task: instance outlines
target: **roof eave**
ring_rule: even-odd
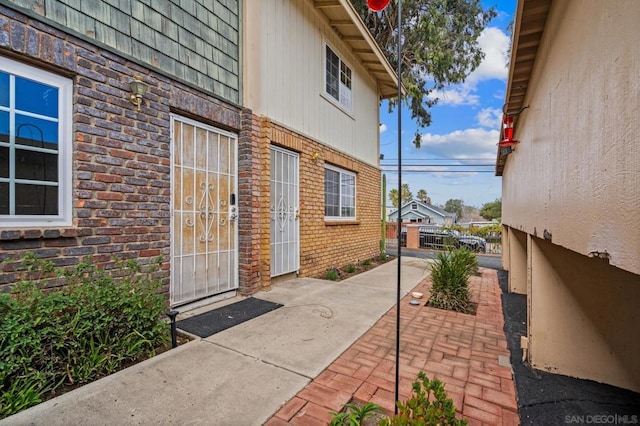
[[[355,55],[370,74],[377,81],[379,96],[382,100],[398,96],[398,77],[379,46],[367,28],[354,7],[349,0],[313,0],[314,5],[327,19],[330,25],[347,45],[349,45]],[[402,89],[405,94],[406,90],[403,85]]]
[[[513,32],[509,73],[505,98],[505,114],[510,115],[516,114],[523,109],[528,90],[529,82],[536,58],[538,49],[546,23],[549,10],[553,0],[518,0]],[[501,155],[499,144],[497,150],[495,176],[502,176],[508,156]],[[500,129],[498,142],[503,140],[503,128]],[[514,117],[514,128],[517,121],[517,116]]]

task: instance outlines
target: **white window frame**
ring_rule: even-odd
[[[13,82],[17,76],[31,80],[54,87],[58,89],[58,215],[0,215],[0,228],[72,226],[72,111],[73,83],[71,79],[0,56],[0,71],[10,74],[10,103],[8,108],[0,105],[0,110],[10,113],[10,139],[9,144],[0,142],[1,146],[10,147],[15,143],[15,86]],[[0,178],[2,182],[12,182],[13,177]],[[13,155],[10,152],[10,168]]]
[[[354,76],[353,67],[350,66],[337,51],[337,50],[325,41],[323,44],[323,95],[334,104],[345,111],[350,114],[353,112],[353,94]],[[339,86],[338,91],[338,99],[327,91],[327,49],[330,49],[332,53],[338,57],[339,63],[339,69],[338,82]],[[345,66],[350,72],[349,81],[352,87],[348,87],[342,83],[341,78],[342,66]]]
[[[324,193],[325,199],[325,221],[355,221],[357,216],[357,175],[354,173],[341,168],[326,164],[324,169],[333,171],[339,173],[340,178],[339,193],[339,198],[338,196],[339,204],[339,216],[326,216],[326,192]],[[354,182],[353,187],[353,216],[342,216],[343,200],[342,188],[343,180],[343,176],[348,176],[353,177]]]

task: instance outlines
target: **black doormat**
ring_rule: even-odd
[[[241,301],[198,315],[176,322],[178,328],[200,337],[205,338],[276,309],[283,305],[251,297]]]

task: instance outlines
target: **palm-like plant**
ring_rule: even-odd
[[[466,312],[468,308],[470,300],[470,294],[468,286],[468,282],[471,275],[477,271],[478,265],[476,256],[467,249],[462,248],[451,251],[438,253],[431,270],[431,274],[432,286],[430,291],[431,295],[429,301],[432,306],[460,312]]]
[[[358,426],[362,425],[365,419],[372,417],[381,412],[381,407],[377,404],[368,402],[360,406],[353,403],[348,403],[343,406],[343,410],[339,413],[331,412],[334,416],[329,426]]]

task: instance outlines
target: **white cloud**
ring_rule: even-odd
[[[388,128],[384,123],[381,123],[379,127],[379,132],[382,133],[386,132]]]
[[[499,136],[499,130],[489,130],[478,128],[470,128],[472,129],[458,130],[442,135],[437,135],[429,133],[422,135],[421,140],[422,146],[421,150],[435,156],[455,159],[480,158],[495,159],[496,153],[496,146]]]
[[[487,27],[481,34],[478,39],[478,43],[485,56],[480,65],[467,77],[466,81],[462,84],[450,87],[442,91],[434,91],[428,97],[432,99],[439,98],[439,105],[475,105],[479,104],[479,97],[476,93],[478,83],[487,80],[497,79],[500,80],[506,80],[508,76],[508,52],[510,41],[506,33],[497,27]]]
[[[479,45],[485,56],[479,67],[470,74],[465,83],[473,87],[480,81],[493,79],[506,80],[508,76],[508,70],[507,66],[508,60],[508,52],[510,41],[505,32],[498,28],[494,27],[488,27],[483,31],[478,39]]]
[[[499,129],[501,125],[502,111],[496,108],[492,108],[488,107],[481,110],[476,116],[477,121],[481,126],[490,128],[495,129]]]
[[[435,91],[429,94],[429,99],[439,98],[438,105],[477,105],[479,102],[479,96],[473,92],[470,88],[462,85],[446,89],[442,91]]]

